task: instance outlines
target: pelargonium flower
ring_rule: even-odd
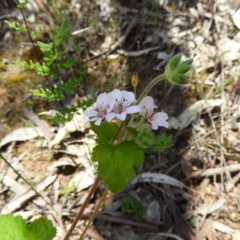
[[[160,112],[154,113],[154,108],[156,108],[156,106],[154,104],[153,98],[149,96],[147,96],[143,98],[139,104],[140,110],[140,114],[150,123],[151,123],[153,131],[154,130],[156,130],[161,126],[168,128],[168,123],[166,120],[168,119],[168,115],[164,112]]]
[[[112,119],[116,118],[122,121],[123,121],[126,119],[126,115],[129,114],[131,114],[139,112],[140,110],[139,106],[135,105],[136,106],[132,105],[135,100],[135,98],[133,92],[129,92],[124,90],[121,91],[117,89],[114,89],[113,91],[109,93],[109,97],[110,95],[113,99],[114,97],[114,105],[112,109],[112,112],[107,115],[109,116],[106,116],[107,121],[111,121]]]
[[[108,119],[107,117],[108,115],[111,111],[114,105],[114,100],[110,95],[105,92],[98,95],[96,102],[96,110],[87,110],[84,112],[86,116],[87,116],[90,118],[89,122],[95,121],[95,125],[100,125],[103,120],[106,119],[106,120]]]

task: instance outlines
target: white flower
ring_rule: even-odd
[[[95,125],[100,125],[102,121],[102,120],[106,119],[107,121],[107,116],[111,111],[114,105],[114,100],[109,94],[105,93],[101,93],[97,98],[96,103],[96,110],[87,110],[84,112],[86,116],[87,116],[91,119],[88,121],[95,121]]]
[[[168,115],[164,112],[162,112],[154,113],[154,108],[156,108],[156,106],[154,106],[154,102],[152,97],[148,96],[147,96],[143,98],[139,104],[140,109],[140,113],[147,121],[151,123],[153,131],[154,130],[156,130],[161,126],[168,128],[168,123],[166,120],[168,119]]]
[[[139,106],[131,106],[132,104],[135,100],[133,92],[124,91],[124,90],[121,91],[117,89],[114,89],[113,91],[109,93],[109,97],[110,95],[113,99],[114,97],[114,105],[111,113],[108,114],[108,116],[106,116],[107,121],[111,121],[112,119],[116,118],[122,121],[123,121],[126,119],[126,115],[129,114],[131,114],[139,112],[140,110]]]

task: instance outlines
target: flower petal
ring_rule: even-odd
[[[106,100],[107,96],[106,92],[99,94],[97,98],[96,103],[98,107],[101,105],[105,105],[106,104]]]
[[[140,107],[138,106],[129,106],[131,107],[127,107],[125,111],[128,115],[129,114],[136,113],[140,111]]]
[[[158,126],[157,122],[153,121],[150,121],[151,125],[152,125],[152,129],[155,130],[159,129],[158,128]]]
[[[154,114],[154,118],[158,118],[161,119],[159,118],[166,120],[168,119],[168,115],[164,112],[158,112]]]
[[[101,124],[102,120],[102,118],[98,118],[95,122],[95,125],[99,126]]]
[[[115,100],[115,102],[119,103],[120,101],[121,103],[121,97],[122,99],[121,95],[121,91],[118,89],[114,89],[113,91],[108,93],[109,96]]]
[[[86,116],[91,117],[98,116],[98,115],[97,111],[93,110],[87,110],[85,111],[84,112],[84,113]]]
[[[111,113],[108,113],[105,117],[108,122],[112,121],[118,114],[113,112],[109,112]]]
[[[89,120],[90,122],[95,121],[100,118],[98,117],[94,117]]]
[[[122,121],[124,121],[126,118],[126,112],[122,112],[122,113],[117,115],[116,118]]]
[[[157,112],[159,113],[154,114],[150,121],[152,125],[152,127],[154,130],[157,129],[156,126],[160,126],[158,127],[162,126],[168,128],[169,126],[168,122],[166,120],[168,119],[168,115],[166,113],[162,112]]]
[[[129,92],[129,91],[122,90],[121,92],[122,96],[122,104],[126,105],[124,106],[129,106],[133,103],[135,99],[134,94],[133,92]]]
[[[148,119],[148,118],[152,116],[154,109],[155,108],[153,98],[149,96],[147,96],[143,98],[139,104],[140,110],[140,114],[144,116],[144,117]]]

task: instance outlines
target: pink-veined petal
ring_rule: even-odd
[[[140,114],[144,116],[146,118],[150,118],[148,117],[152,116],[154,109],[155,108],[153,98],[149,96],[147,96],[143,98],[139,104],[140,110]]]
[[[113,91],[108,93],[109,96],[113,98],[116,102],[120,102],[121,100],[121,91],[118,89],[114,89]]]
[[[133,92],[123,91],[125,90],[121,91],[122,97],[122,104],[127,105],[125,106],[130,106],[134,101],[135,99],[134,94]]]
[[[107,98],[107,102],[106,107],[107,105],[107,111],[108,113],[112,111],[113,108],[115,103],[115,99],[110,95],[108,95]]]

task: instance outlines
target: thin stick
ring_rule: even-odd
[[[96,191],[98,184],[100,180],[100,178],[98,175],[96,179],[95,180],[95,181],[92,186],[87,196],[87,197],[84,202],[79,211],[72,224],[65,237],[64,236],[64,240],[68,240],[77,223],[81,217],[84,210],[88,204],[91,198],[92,194]]]
[[[205,177],[209,176],[218,175],[223,173],[227,171],[230,172],[235,172],[240,171],[240,164],[235,164],[233,165],[220,167],[207,169],[208,170],[201,170],[194,172],[190,175],[190,178],[194,178]]]

